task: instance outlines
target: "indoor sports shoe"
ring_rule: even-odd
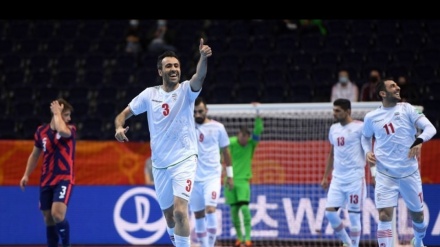
[[[413,237],[410,243],[410,246],[415,247],[417,247],[415,243],[415,237]],[[420,247],[425,247],[427,246],[424,246],[423,241],[420,245]]]
[[[252,241],[248,240],[246,240],[245,243],[245,247],[252,247],[253,245],[252,246]]]
[[[240,240],[236,240],[234,246],[235,247],[241,247],[241,241]]]

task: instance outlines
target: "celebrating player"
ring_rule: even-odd
[[[377,234],[379,246],[390,247],[393,240],[392,229],[393,208],[397,206],[398,197],[400,193],[408,208],[412,219],[414,234],[412,241],[412,246],[419,247],[424,246],[422,241],[426,233],[427,224],[424,219],[422,182],[419,169],[418,160],[421,150],[422,143],[428,141],[436,134],[436,130],[432,123],[419,111],[409,103],[401,101],[400,88],[393,80],[386,80],[376,83],[376,94],[382,101],[382,106],[366,114],[364,121],[362,144],[365,151],[367,162],[371,163],[376,165],[375,188],[375,203],[379,213],[379,220]],[[371,140],[374,135],[374,150],[372,150]],[[417,136],[417,128],[423,130],[421,134]]]
[[[128,141],[126,134],[129,128],[124,126],[126,120],[132,116],[147,112],[148,124],[151,139],[153,178],[158,201],[167,222],[167,229],[174,246],[190,247],[190,230],[188,212],[188,201],[192,192],[197,162],[198,148],[193,114],[195,100],[200,93],[207,71],[208,58],[213,54],[211,48],[204,44],[204,40],[200,39],[199,49],[200,55],[195,74],[188,80],[180,82],[181,70],[181,65],[177,54],[172,51],[166,51],[158,57],[157,65],[158,73],[162,78],[162,85],[148,87],[132,100],[128,105],[115,119],[115,126],[116,130],[115,137],[120,142]]]

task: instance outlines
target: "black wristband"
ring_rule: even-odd
[[[417,145],[421,144],[422,142],[423,144],[423,139],[421,138],[416,138],[416,139],[412,145],[411,145],[410,149]]]

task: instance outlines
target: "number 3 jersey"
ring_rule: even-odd
[[[366,161],[365,160],[365,155],[362,146],[361,141],[363,121],[354,120],[344,126],[339,123],[335,123],[330,127],[329,134],[329,140],[334,149],[334,154],[332,178],[338,181],[347,183],[359,180],[364,177]]]
[[[62,137],[57,131],[50,128],[50,124],[44,124],[38,127],[34,135],[34,146],[42,150],[43,154],[43,162],[41,170],[40,185],[41,187],[55,185],[64,180],[68,180],[71,184],[75,184],[74,165],[76,142],[76,125],[68,125],[71,130],[71,136],[67,138]]]
[[[415,125],[416,121],[424,115],[409,103],[402,102],[393,107],[380,107],[366,114],[364,121],[363,135],[368,138],[374,136],[374,153],[377,160],[377,170],[380,172],[392,177],[405,177],[415,172],[418,168],[418,163],[417,158],[408,158],[410,147],[415,140],[417,132]]]
[[[161,86],[148,87],[133,99],[129,104],[132,114],[137,115],[147,111],[148,126],[150,134],[150,142],[152,154],[152,163],[155,168],[165,168],[176,164],[184,160],[193,155],[198,155],[197,141],[195,132],[194,109],[194,104],[195,100],[201,91],[193,92],[190,87],[190,83],[188,80],[179,84],[178,88],[170,92],[165,92]]]

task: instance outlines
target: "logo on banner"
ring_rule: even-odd
[[[116,230],[124,240],[131,244],[137,244],[148,245],[157,242],[166,232],[166,222],[158,205],[155,191],[153,189],[146,187],[135,187],[125,192],[117,201],[114,209],[113,218]],[[153,209],[152,204],[157,204]]]

